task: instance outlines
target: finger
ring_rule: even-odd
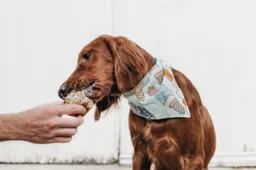
[[[63,129],[58,129],[53,132],[54,134],[54,136],[59,137],[71,137],[75,135],[77,131],[77,129],[75,128],[61,128]]]
[[[81,116],[79,117],[84,117],[85,116],[87,112],[84,114],[72,114],[67,116],[78,117]]]
[[[57,120],[56,125],[57,127],[66,128],[76,128],[82,124],[83,124],[84,120],[81,116],[77,116],[79,117],[74,118],[76,117],[62,117]]]
[[[78,114],[75,114],[71,115],[67,115],[69,116],[76,117],[80,116]]]
[[[67,115],[80,114],[84,114],[86,113],[86,109],[83,106],[75,104],[68,104],[64,105],[58,106],[58,112],[60,116],[63,115]]]
[[[67,143],[71,141],[72,139],[72,137],[56,137],[56,138],[49,140],[48,143]]]
[[[54,102],[48,103],[46,104],[50,106],[59,105],[63,105],[64,103],[64,101],[56,101]]]

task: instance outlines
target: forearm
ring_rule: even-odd
[[[0,114],[0,141],[11,140],[22,140],[22,132],[23,134],[22,128],[23,130],[22,125],[23,119],[21,114],[15,113],[13,114]]]

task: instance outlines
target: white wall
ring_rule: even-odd
[[[82,46],[100,34],[106,33],[117,35],[123,35],[133,40],[150,52],[153,56],[168,60],[173,66],[187,75],[198,89],[205,104],[209,110],[214,122],[217,134],[217,154],[213,161],[213,165],[255,165],[256,159],[256,138],[252,130],[256,128],[254,121],[255,117],[254,103],[256,92],[255,66],[256,26],[256,0],[217,0],[213,1],[197,0],[192,1],[184,0],[101,0],[87,1],[83,0],[75,1],[25,1],[11,0],[0,2],[0,71],[1,81],[0,85],[1,99],[0,112],[15,112],[45,102],[57,99],[57,90],[60,84],[64,81],[74,68],[77,54]],[[36,150],[37,159],[43,159],[42,155],[48,156],[57,151],[56,157],[63,161],[92,159],[99,158],[112,160],[117,159],[118,149],[118,123],[121,124],[120,142],[121,162],[127,163],[131,161],[132,149],[129,136],[127,119],[128,107],[125,100],[113,114],[109,113],[101,123],[94,124],[91,113],[86,119],[85,123],[73,143],[67,145],[65,152],[61,151],[62,145],[42,146],[33,146],[29,144],[0,143],[0,152],[9,151],[15,145],[12,156],[20,146],[24,146],[18,160],[36,157],[31,154],[31,150]],[[13,96],[20,96],[21,100],[13,105]],[[100,149],[95,151],[95,146]],[[121,115],[120,123],[118,115]],[[42,154],[43,149],[46,153]]]

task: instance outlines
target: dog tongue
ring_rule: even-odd
[[[87,88],[83,90],[85,96],[88,97],[93,95],[94,93],[93,92],[93,88],[95,84],[95,83],[91,84],[87,87]]]

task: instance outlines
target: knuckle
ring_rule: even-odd
[[[48,121],[46,125],[47,125],[47,128],[51,129],[56,127],[56,125],[54,121]]]
[[[76,112],[83,112],[84,108],[83,110],[83,106],[77,105],[72,105],[70,109],[71,109],[71,111],[75,113]]]
[[[80,105],[78,105],[77,107],[76,105],[75,111],[81,113],[85,112],[84,111],[84,107]]]
[[[77,107],[78,106],[72,105],[70,109],[71,112],[74,113],[77,111]]]
[[[50,107],[46,107],[48,108],[45,108],[45,113],[48,114],[52,114],[56,111],[52,108]]]
[[[71,114],[75,112],[75,108],[74,104],[69,104],[62,107],[65,108],[65,112]]]
[[[53,132],[52,132],[48,133],[48,134],[47,138],[51,139],[55,137],[57,135]]]

